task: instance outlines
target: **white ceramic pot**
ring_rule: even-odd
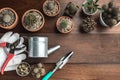
[[[98,8],[94,13],[91,14],[87,12],[86,11],[84,7],[82,5],[82,9],[85,14],[90,16],[94,15],[98,12]],[[84,1],[86,2],[83,2],[84,5],[87,1]]]
[[[106,27],[110,27],[110,26],[105,23],[102,17],[102,11],[100,14],[100,22],[102,26]],[[111,27],[116,27],[116,26],[120,25],[120,22],[115,25]]]

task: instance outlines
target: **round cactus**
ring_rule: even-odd
[[[11,21],[11,16],[7,14],[3,16],[3,21],[7,23]]]
[[[69,24],[67,20],[62,20],[60,23],[60,27],[63,28],[64,28],[68,27],[68,23]]]
[[[53,1],[49,1],[46,6],[48,10],[53,10],[55,6],[55,3]]]
[[[71,14],[75,14],[77,11],[77,6],[73,3],[71,3],[68,8],[70,13]]]
[[[36,21],[36,16],[33,14],[28,14],[30,15],[26,16],[25,21],[26,25],[32,26],[37,20]]]

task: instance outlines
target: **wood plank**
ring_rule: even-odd
[[[68,64],[64,66],[62,70],[59,70],[56,72],[55,73],[50,79],[51,80],[120,80],[120,64],[101,64],[103,65],[97,64],[92,65],[90,64]],[[6,75],[1,76],[0,74],[0,80],[39,80],[41,79],[36,79],[34,78],[30,75],[26,77],[21,77],[17,76],[16,72],[15,71],[13,72],[8,72],[4,74]],[[45,66],[47,70],[47,72],[54,68],[54,64],[45,64]]]
[[[41,36],[47,36],[49,40],[49,47],[52,47],[58,44],[62,45],[61,46],[61,48],[57,51],[52,54],[46,59],[27,59],[30,60],[32,62],[38,62],[40,60],[45,63],[54,63],[56,62],[63,56],[68,52],[72,51],[71,50],[75,52],[74,56],[72,58],[69,63],[120,63],[120,38],[118,33],[118,35],[116,34],[86,34],[83,35],[79,34],[72,34],[68,35],[54,34],[51,33],[47,34],[40,34],[42,35],[35,34],[31,35],[27,34],[27,36],[36,36],[34,35]],[[26,35],[25,33],[24,35]]]

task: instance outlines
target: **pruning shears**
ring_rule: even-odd
[[[56,67],[51,71],[46,74],[42,79],[43,80],[49,80],[49,79],[54,73],[56,71],[59,69],[63,69],[62,68],[68,61],[72,56],[74,52],[71,52],[67,54],[59,60],[60,61],[56,63]]]
[[[0,43],[0,47],[3,47],[10,48],[10,50],[8,54],[7,53],[7,57],[5,61],[2,66],[1,71],[2,76],[4,73],[4,71],[6,67],[9,62],[14,56],[15,49],[16,50],[21,50],[21,48],[17,48],[15,47],[19,44],[20,40],[19,40],[15,41],[15,42],[11,44],[12,43],[4,42]],[[26,46],[22,47],[23,48]]]

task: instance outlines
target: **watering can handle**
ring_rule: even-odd
[[[48,55],[55,51],[61,47],[62,46],[58,45],[54,47],[53,47],[48,50]]]

